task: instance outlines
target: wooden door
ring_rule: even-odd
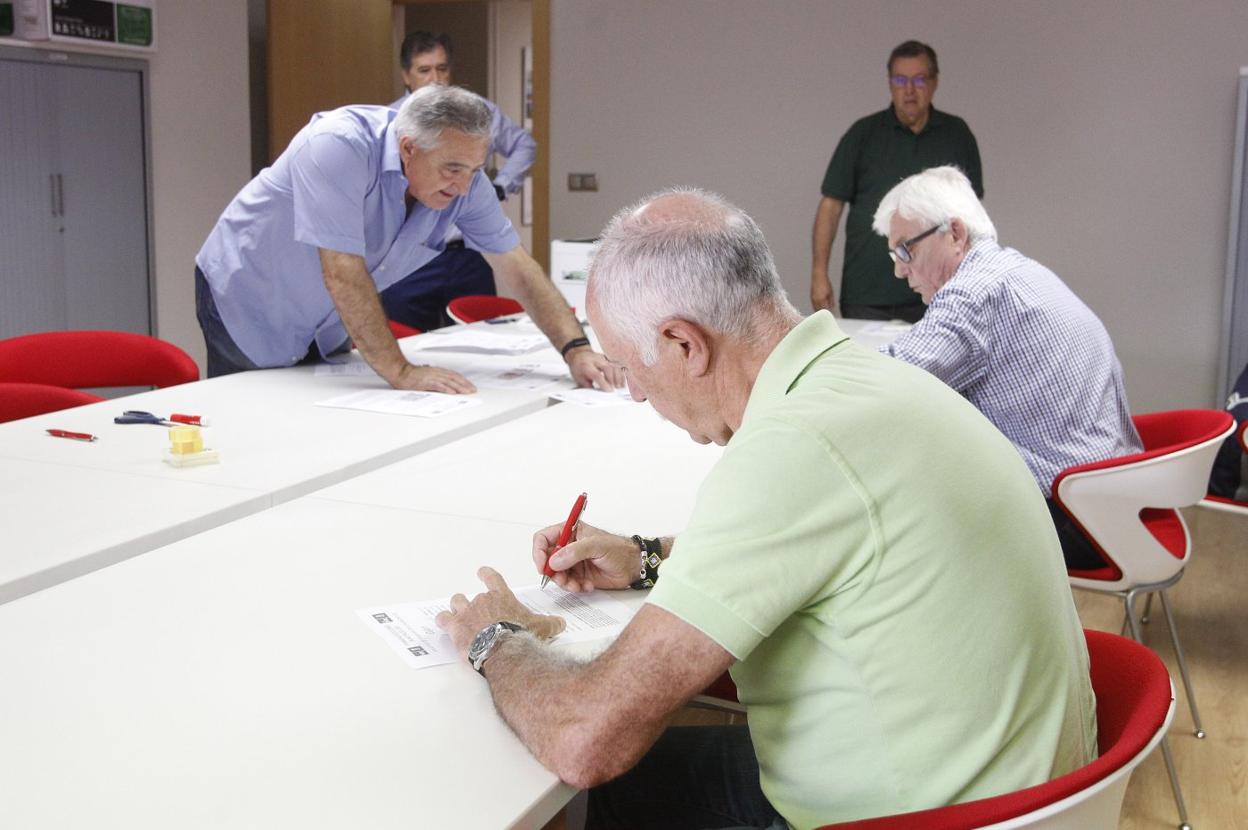
[[[388,104],[393,98],[394,58],[392,38],[392,6],[390,0],[268,0],[267,23],[267,59],[269,162],[275,159],[314,113],[350,104]]]

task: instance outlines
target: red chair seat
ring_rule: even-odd
[[[79,406],[100,401],[104,399],[95,395],[76,390],[42,384],[0,382],[0,422],[7,422]]]
[[[176,345],[150,336],[130,332],[85,330],[81,331],[49,331],[0,340],[0,381],[43,384],[75,389],[88,388],[153,386],[161,388],[199,380],[199,370],[194,360]]]
[[[489,295],[466,295],[452,300],[448,303],[447,312],[457,323],[471,323],[523,312],[523,306],[513,299]]]

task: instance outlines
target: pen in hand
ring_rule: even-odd
[[[552,556],[568,544],[579,521],[587,502],[587,494],[583,492],[577,498],[550,555]],[[545,588],[549,581],[555,574],[549,563],[549,557],[542,573],[541,588]]]

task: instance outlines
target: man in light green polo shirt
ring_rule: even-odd
[[[1088,763],[1096,754],[1094,711],[1087,656],[1053,526],[1032,478],[1011,444],[972,406],[931,375],[850,342],[826,310],[803,320],[785,297],[761,232],[750,218],[718,197],[697,191],[670,191],[620,213],[607,228],[589,276],[588,312],[607,354],[626,367],[631,392],[699,441],[728,446],[702,486],[690,525],[678,540],[618,536],[581,524],[574,542],[549,558],[558,583],[574,590],[624,587],[660,577],[642,609],[606,653],[587,663],[558,658],[540,642],[562,626],[519,605],[496,572],[482,569],[487,591],[471,601],[459,594],[438,621],[486,678],[500,713],[540,761],[573,786],[591,787],[589,827],[811,827],[854,818],[904,812],[990,796],[1043,782]],[[672,714],[729,667],[748,712],[749,727],[664,728]],[[534,563],[544,566],[560,527],[552,525],[535,536]]]

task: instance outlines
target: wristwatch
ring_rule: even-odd
[[[494,648],[504,634],[518,632],[526,630],[523,626],[509,621],[499,621],[486,626],[476,635],[469,648],[468,655],[468,661],[477,672],[483,674],[483,665]]]

